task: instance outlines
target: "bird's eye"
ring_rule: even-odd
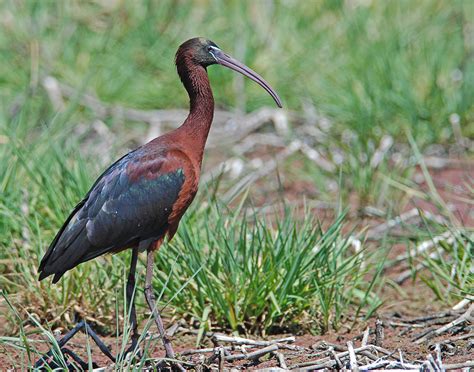
[[[210,52],[214,49],[213,48],[212,46],[208,46],[207,48],[208,52]]]

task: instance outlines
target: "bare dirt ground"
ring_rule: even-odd
[[[403,316],[399,311],[381,311],[380,318],[384,335],[379,339],[376,333],[376,320],[372,319],[366,323],[360,323],[351,330],[343,330],[322,335],[273,335],[265,340],[269,341],[294,337],[294,341],[258,346],[243,346],[238,342],[217,342],[211,334],[205,338],[199,349],[214,349],[204,353],[196,353],[196,335],[181,331],[175,333],[171,338],[179,359],[197,365],[203,363],[203,358],[207,359],[202,368],[220,365],[215,350],[219,351],[219,344],[228,356],[249,355],[272,347],[276,350],[263,354],[256,359],[228,360],[221,365],[225,368],[235,368],[249,370],[280,367],[282,366],[275,353],[280,353],[288,369],[304,368],[315,369],[314,365],[326,363],[326,367],[338,369],[334,355],[339,356],[340,365],[349,366],[347,343],[352,342],[357,358],[358,366],[362,367],[384,359],[397,364],[400,360],[407,366],[422,365],[430,355],[436,359],[436,345],[439,345],[439,355],[444,367],[451,369],[473,358],[472,326],[464,324],[453,328],[441,335],[418,344],[413,341],[430,327],[439,328],[450,319],[455,319],[460,313],[441,311],[433,312],[438,306],[428,305],[419,294],[419,288],[412,287],[410,291],[411,312],[422,314],[423,319],[433,315],[428,325],[420,321],[412,322],[416,318]],[[82,357],[86,357],[86,338],[84,334],[79,334],[67,345]],[[95,363],[99,366],[111,365],[110,361],[101,353],[96,346],[92,344],[92,352]],[[15,353],[10,350],[0,358],[0,362],[3,367],[13,367],[16,359]],[[163,349],[158,342],[152,353],[153,358],[159,359],[166,356]],[[114,351],[115,337],[103,337],[104,342]],[[368,338],[364,342],[364,329],[368,330]],[[425,307],[426,311],[421,312],[421,307]],[[402,303],[409,301],[406,297]],[[254,341],[259,339],[253,336]]]

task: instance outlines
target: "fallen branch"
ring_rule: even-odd
[[[474,309],[474,304],[472,304],[466,312],[459,317],[444,326],[429,332],[427,334],[415,341],[415,343],[419,344],[424,342],[429,338],[440,335],[454,327],[463,323],[469,320],[470,321],[472,316],[471,315],[471,314]]]
[[[467,361],[467,362],[451,364],[444,364],[444,369],[448,370],[461,369],[474,367],[474,361]]]
[[[361,342],[361,346],[363,347],[367,345],[369,336],[370,334],[370,327],[367,327],[363,334],[363,337]]]
[[[214,352],[218,349],[215,347],[211,348],[196,349],[186,350],[180,353],[179,354],[183,356],[189,355],[200,354],[204,354]],[[235,348],[232,346],[228,346],[224,347],[219,347],[222,348],[225,350],[232,350]]]
[[[416,217],[419,217],[419,213],[418,209],[414,208],[388,221],[374,227],[370,229],[367,233],[367,239],[377,239],[384,235],[388,231],[399,225],[408,221]]]
[[[300,149],[300,141],[292,141],[290,145],[276,155],[275,158],[268,161],[256,171],[246,175],[224,194],[223,200],[230,201],[244,189],[257,180],[269,174],[275,170],[280,163],[295,152]]]
[[[332,366],[337,363],[336,362],[336,361],[331,359],[331,357],[327,357],[317,360],[309,361],[296,364],[290,367],[292,369],[318,365],[323,366],[324,363],[324,368]],[[373,346],[369,345],[367,346],[354,349],[354,353],[358,353],[362,351],[370,350]],[[349,356],[349,351],[345,351],[336,354],[339,359]]]
[[[359,370],[359,369],[356,356],[353,345],[351,341],[348,341],[347,344],[349,354],[350,362],[350,366],[352,371],[358,372]]]
[[[345,366],[343,364],[337,355],[333,347],[330,347],[330,353],[331,353],[333,357],[336,362],[337,367],[340,369],[341,369]]]
[[[225,360],[228,361],[242,360],[244,359],[251,360],[255,360],[267,354],[275,351],[278,350],[278,345],[274,344],[247,354],[238,354],[225,356]]]
[[[463,308],[471,302],[474,301],[474,296],[467,296],[466,298],[462,300],[454,306],[453,306],[452,310],[459,310]]]
[[[396,227],[408,222],[415,218],[419,219],[422,218],[441,224],[447,222],[442,216],[436,215],[428,211],[421,211],[417,208],[412,208],[412,209],[399,215],[390,220],[369,229],[367,233],[367,239],[373,240],[377,240],[381,238],[389,231]],[[414,251],[419,254],[435,245],[441,240],[445,239],[451,235],[446,233],[447,237],[440,236],[440,240],[436,241],[437,237],[422,243]],[[408,254],[401,254],[394,259],[393,264],[396,264],[409,258]]]
[[[233,336],[229,336],[221,334],[214,334],[211,339],[216,342],[224,342],[241,345],[265,346],[267,346],[282,343],[292,343],[296,341],[294,336],[278,339],[267,341],[259,341]]]
[[[409,258],[424,252],[430,249],[435,246],[442,241],[444,241],[449,244],[454,243],[455,239],[451,231],[447,231],[442,234],[434,237],[422,242],[417,246],[413,252],[402,254],[396,257],[394,261],[399,262],[403,261]]]
[[[276,357],[278,361],[281,368],[286,370],[287,369],[288,369],[284,355],[281,353],[276,351],[272,353],[276,356]]]

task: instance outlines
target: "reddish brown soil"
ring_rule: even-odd
[[[455,219],[462,225],[468,227],[474,227],[474,197],[473,193],[474,179],[474,160],[470,163],[454,163],[450,168],[440,169],[431,169],[430,172],[436,191],[446,205],[451,211]],[[431,202],[417,198],[413,198],[412,205],[424,210],[434,213],[438,213],[438,209],[435,204],[435,202]],[[421,171],[418,171],[415,175],[414,179],[424,180],[420,183],[420,189],[428,193],[430,192],[427,182],[424,179]]]
[[[375,319],[365,324],[360,324],[350,331],[342,330],[318,336],[310,335],[297,336],[296,341],[293,345],[300,346],[307,348],[306,353],[280,349],[279,351],[284,354],[287,363],[290,367],[298,363],[310,361],[321,358],[322,356],[315,357],[315,353],[320,352],[325,348],[318,348],[326,343],[337,345],[345,349],[347,341],[353,341],[355,349],[360,346],[362,333],[365,327],[369,326],[371,330],[375,330]],[[416,329],[403,335],[399,334],[406,328],[402,327],[389,326],[394,319],[390,310],[386,315],[381,317],[384,323],[384,337],[381,346],[390,351],[402,351],[404,359],[412,362],[426,360],[427,355],[433,352],[431,345],[451,338],[449,334],[433,339],[428,343],[417,345],[411,341],[414,336],[424,330]],[[443,350],[442,357],[445,364],[465,362],[470,352],[467,339],[454,343],[455,347],[449,350]],[[196,336],[178,333],[172,339],[175,350],[178,353],[196,348]],[[18,353],[11,349],[0,352],[0,364],[2,368],[18,367]],[[86,359],[86,337],[81,332],[67,345],[81,356]],[[93,360],[100,366],[110,365],[110,361],[92,344],[92,350]],[[258,367],[245,360],[231,363],[226,363],[226,367],[253,369]],[[275,358],[264,357],[258,368],[275,367],[279,364]],[[152,356],[156,358],[164,357],[164,351],[158,340],[152,348]],[[115,352],[115,337],[102,337],[103,341]],[[184,360],[196,363],[200,360],[197,355],[190,357],[184,357]],[[206,338],[200,347],[210,347],[214,345]],[[373,331],[369,337],[369,344],[373,344],[376,340]],[[284,337],[290,335],[274,335],[268,339]],[[39,350],[46,351],[45,346],[38,346]],[[256,349],[248,348],[248,353]],[[205,357],[209,357],[212,353],[207,353]],[[426,315],[429,311],[422,313]],[[418,316],[420,314],[418,306]]]

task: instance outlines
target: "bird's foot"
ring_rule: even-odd
[[[58,360],[58,355],[51,350],[47,353],[42,356],[34,365],[34,369],[42,370],[47,367],[52,370],[68,368],[66,369],[74,371],[79,367],[84,370],[87,370],[89,367],[89,363],[85,361],[70,349],[64,347],[60,349],[63,357],[62,360]],[[98,368],[98,365],[92,361],[92,368]],[[72,361],[67,358],[68,357],[72,358]]]
[[[102,352],[105,355],[113,362],[115,362],[115,358],[111,353],[109,349],[102,341],[99,337],[85,321],[81,321],[63,337],[57,342],[62,355],[58,355],[58,351],[53,348],[45,354],[35,363],[34,368],[42,368],[46,367],[57,368],[66,367],[69,369],[74,369],[75,364],[83,368],[88,368],[89,364],[83,360],[76,354],[69,349],[64,347],[69,340],[78,332],[82,330],[87,334],[92,337],[93,340]],[[67,357],[71,357],[72,361],[67,358]],[[92,363],[93,367],[96,363]]]

